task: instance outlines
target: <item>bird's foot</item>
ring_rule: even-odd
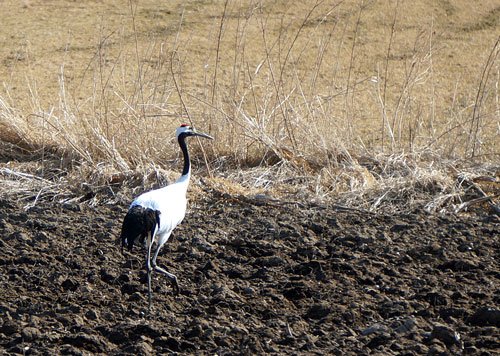
[[[154,260],[153,262],[153,269],[165,275],[169,280],[173,288],[174,294],[177,295],[179,294],[179,286],[177,281],[177,277],[174,274],[170,273],[164,269],[155,264]]]
[[[171,282],[173,290],[174,295],[179,295],[180,291],[179,284],[178,286],[177,278],[175,277],[171,279]]]

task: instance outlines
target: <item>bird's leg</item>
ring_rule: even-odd
[[[146,265],[147,269],[148,285],[148,292],[149,310],[151,310],[152,303],[152,299],[151,278],[152,269],[151,262],[151,255],[152,241],[152,237],[151,232],[148,233],[147,242],[147,256]]]
[[[152,299],[151,282],[151,272],[152,271],[148,270],[148,303],[148,307],[149,311],[151,311],[152,303]]]
[[[161,245],[159,245],[156,250],[152,262],[153,269],[165,275],[169,280],[172,285],[174,292],[175,296],[179,294],[179,286],[177,281],[177,277],[173,274],[160,267],[156,264],[156,261]]]

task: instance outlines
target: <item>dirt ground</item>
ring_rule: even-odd
[[[20,203],[8,195],[0,197],[0,354],[145,354],[178,353],[222,355],[239,354],[364,354],[445,355],[450,354],[489,355],[498,354],[500,337],[499,282],[499,249],[500,223],[496,216],[432,216],[420,211],[400,216],[378,215],[326,206],[317,206],[286,202],[240,199],[206,189],[202,197],[190,202],[188,215],[159,256],[159,263],[178,276],[181,292],[176,297],[164,276],[153,274],[153,311],[148,315],[147,288],[142,245],[122,255],[117,240],[127,205],[89,207],[86,203],[59,205],[43,201],[26,211]]]

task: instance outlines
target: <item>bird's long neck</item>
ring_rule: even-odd
[[[189,180],[190,174],[190,159],[188,150],[187,145],[185,141],[186,136],[182,135],[181,134],[178,138],[178,142],[183,154],[184,160],[184,165],[182,173],[182,175],[179,179],[185,179]]]

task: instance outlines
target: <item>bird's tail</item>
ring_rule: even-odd
[[[123,223],[120,237],[122,244],[122,251],[126,245],[130,251],[132,249],[135,241],[138,237],[141,243],[143,243],[148,234],[151,234],[152,241],[155,233],[160,226],[160,211],[147,208],[137,205],[130,208],[125,217]]]

